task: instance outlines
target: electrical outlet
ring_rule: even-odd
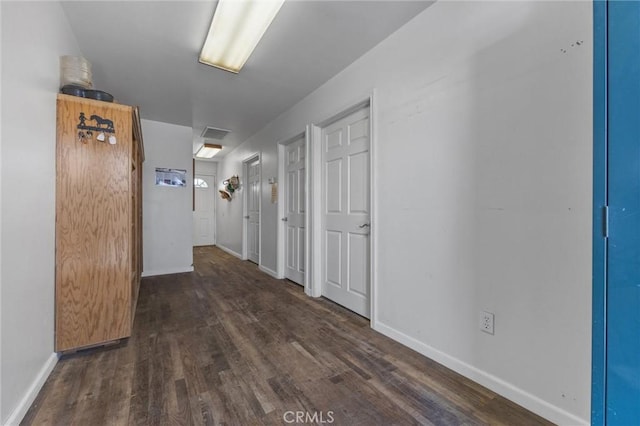
[[[482,310],[480,317],[480,330],[486,333],[493,335],[494,333],[494,314],[489,312],[483,311]]]

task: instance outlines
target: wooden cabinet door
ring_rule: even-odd
[[[56,352],[94,345],[129,336],[131,329],[131,250],[130,246],[131,210],[131,172],[132,130],[131,107],[60,95],[58,99],[57,122],[56,229]],[[116,143],[109,144],[110,133],[104,133],[104,142],[98,139],[99,131],[92,131],[91,139],[80,140],[78,126],[83,112],[85,127],[107,127],[108,123],[99,124],[92,116],[112,121]]]

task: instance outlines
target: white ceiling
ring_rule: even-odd
[[[241,72],[237,75],[198,63],[197,59],[215,8],[215,1],[63,1],[64,9],[85,57],[92,63],[94,88],[113,94],[120,103],[140,106],[142,118],[193,127],[194,152],[202,143],[201,132],[208,125],[233,131],[220,142],[225,148],[216,158],[221,157],[369,50],[432,3],[425,0],[401,1],[376,1],[288,0]]]

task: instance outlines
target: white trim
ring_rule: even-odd
[[[554,423],[562,425],[588,425],[589,421],[581,418],[549,403],[485,371],[479,369],[447,354],[385,324],[378,320],[375,325],[375,330],[464,376],[508,399],[541,416]]]
[[[260,271],[261,271],[269,275],[274,278],[279,279],[277,272],[264,266],[260,265],[258,267]]]
[[[322,162],[321,140],[322,129],[319,125],[311,124],[311,142],[307,151],[310,165],[309,201],[310,219],[308,225],[311,231],[310,240],[310,254],[311,264],[309,264],[310,276],[309,289],[304,288],[308,295],[315,297],[322,297],[322,237],[322,204],[321,200],[322,190]]]
[[[247,192],[245,185],[247,181],[247,169],[246,160],[242,162],[242,175],[239,182],[242,190],[242,236],[240,258],[241,260],[245,260],[248,258],[247,253],[247,244],[248,235]]]
[[[214,183],[214,205],[213,224],[213,228],[214,236],[213,241],[215,246],[217,242],[217,221],[219,197],[216,195],[219,195],[218,188],[218,186],[217,175],[212,175],[212,176]]]
[[[282,202],[285,191],[285,154],[287,142],[279,142],[277,145],[277,180],[278,188],[277,211],[277,241],[276,245],[277,249],[277,260],[276,264],[277,274],[279,278],[285,278],[285,259],[286,255],[285,250],[285,227],[282,219],[285,215],[285,207],[283,202]]]
[[[241,254],[222,245],[218,244],[215,246],[217,247],[223,251],[242,260],[243,260],[242,256]]]
[[[377,142],[377,110],[375,102],[376,100],[376,91],[374,88],[369,96],[369,110],[370,142],[369,147],[370,161],[369,165],[370,171],[370,232],[370,316],[370,325],[373,329],[377,322],[378,269],[377,270],[378,261],[377,238],[378,233],[377,222],[377,215],[378,209],[375,189],[378,187],[375,170],[379,170],[376,162]]]
[[[262,265],[262,255],[263,251],[262,246],[262,235],[263,231],[262,214],[263,210],[262,203],[263,190],[262,192],[263,179],[262,170],[263,168],[261,151],[257,156],[259,163],[258,165],[259,169],[259,192],[258,196],[259,206],[258,205],[259,210],[258,223],[259,223],[258,238],[258,265]]]
[[[52,353],[46,361],[25,394],[20,400],[16,407],[3,424],[7,426],[11,426],[20,424],[30,407],[33,403],[42,387],[58,362],[58,356],[56,353]]]
[[[360,97],[356,99],[351,103],[347,106],[338,110],[339,112],[331,115],[323,119],[314,121],[315,125],[322,128],[326,127],[366,107],[370,107],[370,103],[372,95],[372,93],[369,93],[364,96]]]
[[[311,160],[312,128],[310,125],[305,126],[305,252],[304,291],[309,296],[313,296],[312,277],[312,241],[313,237],[311,225],[312,223],[312,214],[311,210],[312,206],[311,193],[311,172],[312,162]]]
[[[193,265],[190,266],[178,267],[159,270],[145,271],[142,272],[141,277],[148,277],[162,275],[167,275],[181,273],[186,273],[195,271]]]

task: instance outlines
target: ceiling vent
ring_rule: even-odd
[[[220,140],[224,138],[231,131],[208,126],[203,130],[203,131],[201,135],[203,139],[215,139]]]

